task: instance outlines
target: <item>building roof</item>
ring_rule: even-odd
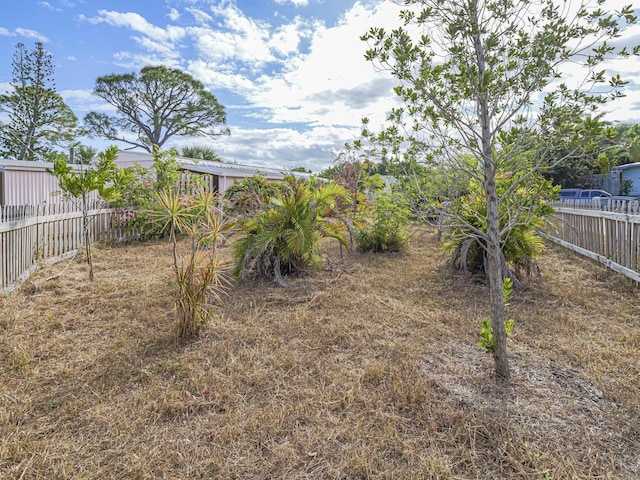
[[[292,174],[297,177],[309,178],[311,174],[300,172],[295,172],[284,169],[251,165],[191,159],[184,157],[175,157],[180,169],[199,173],[233,177],[249,177],[260,174],[271,180],[282,180],[286,174]],[[5,159],[0,159],[0,170],[20,170],[43,171],[54,168],[54,163],[38,161],[24,161]],[[152,155],[147,152],[119,151],[116,162],[121,165],[137,163],[149,169],[154,160]],[[83,167],[78,164],[72,166],[78,170]]]
[[[249,177],[262,174],[265,178],[273,180],[282,180],[286,174],[291,173],[297,176],[303,176],[308,179],[309,174],[303,174],[300,172],[289,172],[286,170],[267,167],[206,161],[195,161],[191,159],[179,158],[177,160],[180,165],[179,169],[199,173],[235,177]]]
[[[611,168],[611,170],[624,170],[632,168],[636,168],[640,167],[640,162],[634,162],[636,163],[632,163],[621,165],[616,166]]]
[[[46,169],[54,169],[54,164],[50,162],[36,161],[17,160],[7,159],[0,159],[0,170],[9,170],[32,171],[46,171]],[[80,169],[83,165],[77,164],[72,165],[76,170]]]

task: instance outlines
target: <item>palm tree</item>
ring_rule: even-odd
[[[185,146],[180,149],[181,156],[188,158],[199,160],[203,160],[221,162],[221,158],[216,154],[214,150],[208,147],[194,146]]]
[[[274,279],[279,286],[286,286],[283,275],[302,271],[310,267],[319,268],[322,263],[318,248],[319,239],[327,237],[334,238],[347,247],[347,243],[343,235],[344,226],[332,213],[337,199],[349,196],[344,188],[334,183],[314,188],[307,181],[288,176],[280,191],[272,199],[270,208],[256,212],[254,216],[241,220],[238,229],[243,236],[233,244],[233,253],[236,266],[235,275],[245,277],[247,272],[254,270],[258,275]]]

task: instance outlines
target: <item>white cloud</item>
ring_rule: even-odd
[[[237,32],[232,32],[200,27],[191,27],[188,29],[197,51],[198,58],[217,66],[225,62],[236,62],[245,64],[244,67],[254,70],[261,67],[265,63],[275,59],[260,32],[256,31],[243,35]]]
[[[275,0],[275,3],[282,5],[291,4],[297,7],[306,6],[310,5],[308,0]]]
[[[218,68],[211,68],[211,63],[205,60],[194,60],[187,63],[186,68],[193,76],[201,81],[212,89],[214,93],[222,89],[228,90],[238,95],[245,97],[251,94],[257,87],[254,81],[246,75],[237,72],[230,66],[226,67],[222,65]]]
[[[174,141],[173,146],[188,145],[200,145],[212,148],[227,161],[264,166],[291,168],[302,166],[316,172],[320,171],[330,166],[335,157],[336,152],[344,142],[344,138],[352,138],[359,133],[354,129],[342,129],[319,127],[303,132],[288,127],[260,129],[246,128],[230,125],[231,135],[219,137],[214,140],[202,138],[192,139],[182,139]]]
[[[249,17],[232,2],[227,0],[211,5],[206,12],[191,6],[181,11],[174,9],[168,14],[171,21],[193,17],[192,23],[182,26],[153,24],[139,14],[100,10],[97,16],[81,19],[94,24],[104,24],[129,30],[137,48],[118,52],[114,56],[119,65],[136,70],[145,65],[160,63],[185,70],[204,83],[219,98],[223,91],[232,92],[238,100],[226,106],[232,135],[217,139],[212,146],[226,158],[243,162],[273,165],[303,166],[318,171],[330,164],[337,150],[359,135],[361,117],[369,116],[373,127],[378,126],[396,100],[391,88],[395,84],[388,74],[377,72],[363,57],[366,45],[358,38],[373,25],[388,26],[390,17],[397,24],[398,8],[394,3],[381,1],[371,7],[357,1],[333,26],[321,21],[297,16],[289,20],[279,16],[275,25]],[[104,111],[107,106],[76,99],[88,109]],[[271,126],[251,128],[246,125],[265,123]]]
[[[117,52],[114,56],[115,64],[124,68],[135,71],[139,71],[142,67],[152,65],[150,66],[163,65],[169,68],[181,68],[182,66],[180,58],[172,53],[172,58],[162,55],[146,53],[139,54],[128,52]]]
[[[183,28],[170,26],[165,29],[155,26],[150,23],[143,17],[136,13],[123,13],[112,11],[100,10],[97,17],[86,17],[81,14],[81,19],[89,22],[93,24],[105,23],[113,26],[128,28],[135,32],[143,34],[153,40],[160,42],[176,42],[182,39],[185,33]]]
[[[318,22],[314,25],[309,52],[290,59],[286,72],[278,76],[264,75],[260,80],[260,87],[250,99],[251,103],[263,108],[271,114],[269,120],[275,123],[306,123],[319,126],[326,125],[341,125],[358,126],[363,115],[373,117],[373,122],[381,122],[389,109],[394,105],[395,96],[391,90],[394,82],[388,74],[374,71],[373,66],[363,58],[366,45],[358,39],[372,25],[386,25],[391,14],[398,15],[394,5],[385,3],[368,8],[357,2],[341,19],[337,25],[328,28]]]
[[[59,12],[63,10],[59,8],[52,5],[48,2],[44,1],[40,2],[37,3],[40,3],[38,4],[46,8],[51,11],[57,11]]]
[[[92,90],[86,89],[66,89],[58,92],[65,102],[69,105],[74,105],[74,113],[76,113],[80,118],[90,111],[99,111],[112,113],[116,111],[114,107],[106,103],[100,98],[92,94]]]
[[[308,31],[309,26],[308,22],[305,22],[298,16],[293,23],[283,25],[273,32],[268,44],[276,52],[282,56],[288,56],[297,52],[299,49],[301,38],[309,36]]]
[[[196,22],[201,25],[206,24],[212,20],[212,17],[208,14],[202,10],[195,8],[186,8],[186,12],[187,10],[193,17]]]
[[[627,89],[625,93],[625,97],[613,100],[601,109],[608,113],[604,114],[604,119],[612,122],[633,123],[640,123],[640,92],[639,85],[633,84],[630,89]]]
[[[36,31],[30,29],[20,28],[15,28],[15,35],[21,36],[45,43],[49,42],[49,39],[44,35]]]
[[[29,38],[45,43],[49,42],[49,39],[44,35],[34,30],[17,27],[13,32],[3,27],[0,27],[0,36],[9,36],[7,37],[20,36]]]
[[[169,14],[167,15],[170,20],[174,22],[178,20],[180,18],[180,14],[179,11],[174,8],[171,8]]]
[[[104,24],[128,29],[137,34],[130,36],[144,53],[137,53],[126,51],[116,52],[114,56],[120,66],[137,70],[146,65],[155,65],[162,64],[172,67],[179,67],[181,63],[181,58],[179,50],[180,43],[184,38],[186,33],[184,28],[170,25],[164,28],[153,25],[142,16],[136,13],[123,13],[104,10],[99,10],[98,16],[92,17],[80,16],[80,20],[95,24]]]

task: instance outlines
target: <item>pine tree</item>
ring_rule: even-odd
[[[17,44],[12,63],[13,71],[10,90],[0,95],[0,111],[7,115],[7,122],[0,124],[0,156],[22,160],[47,160],[58,145],[74,138],[78,119],[54,89],[52,55],[44,49],[42,43],[37,42],[34,49],[30,51],[21,43]]]

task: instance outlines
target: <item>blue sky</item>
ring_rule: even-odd
[[[395,104],[392,89],[395,83],[387,74],[377,71],[362,57],[367,46],[359,39],[371,26],[397,26],[399,6],[388,0],[22,0],[17,8],[3,8],[0,17],[0,90],[5,91],[11,78],[11,59],[18,41],[33,49],[34,41],[42,41],[54,59],[56,88],[80,120],[91,110],[106,111],[106,105],[91,94],[96,78],[107,74],[139,71],[143,66],[160,64],[182,69],[203,82],[226,108],[231,136],[213,140],[176,138],[172,145],[209,145],[228,161],[291,168],[301,166],[317,172],[330,165],[343,144],[358,137],[361,117],[369,116],[374,126],[383,120],[385,113]],[[610,120],[640,121],[640,91],[634,82],[627,98],[611,106]],[[639,62],[630,60],[615,66],[615,72],[634,79],[640,74]],[[109,145],[102,140],[87,140],[86,143],[101,149]],[[608,0],[605,7],[616,8],[625,2],[617,0]]]
[[[362,58],[366,47],[359,36],[386,19],[397,19],[397,6],[385,1],[305,0],[107,0],[22,0],[19,8],[3,11],[0,17],[0,89],[5,90],[11,78],[11,59],[17,42],[23,42],[30,50],[36,41],[42,41],[54,60],[56,89],[81,120],[90,110],[104,111],[106,106],[90,93],[97,77],[108,74],[138,71],[142,66],[161,64],[182,69],[202,81],[226,108],[231,136],[208,141],[204,139],[176,139],[172,145],[208,144],[229,161],[289,167],[303,166],[317,172],[329,166],[344,143],[357,138],[361,116],[381,118],[391,105],[393,81],[385,74],[377,72]],[[107,146],[102,140],[87,140],[99,148]]]

